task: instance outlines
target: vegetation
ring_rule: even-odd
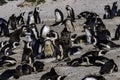
[[[5,0],[0,0],[0,6],[7,3]]]
[[[37,4],[45,3],[45,0],[26,0],[24,1],[31,2],[37,2]]]

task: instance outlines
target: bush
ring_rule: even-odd
[[[0,0],[0,6],[7,3],[5,0]]]
[[[36,2],[37,1],[37,4],[45,3],[45,0],[25,0],[25,1],[30,2]]]

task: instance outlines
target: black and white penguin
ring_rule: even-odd
[[[11,30],[16,30],[17,28],[17,22],[15,14],[13,14],[9,17],[8,24],[9,25],[11,26]]]
[[[25,23],[24,18],[24,16],[25,12],[21,13],[20,14],[20,15],[16,17],[17,23],[18,27],[19,26]]]
[[[83,54],[81,57],[92,56],[102,56],[104,55],[109,51],[105,50],[101,50],[97,51],[95,50],[91,50],[93,51],[89,51]]]
[[[29,25],[36,22],[35,21],[33,14],[33,11],[32,11],[28,13],[27,21],[27,25]]]
[[[9,33],[10,35],[8,27],[8,23],[5,19],[1,18],[0,19],[0,35],[1,37],[3,33],[3,36],[9,37]]]
[[[0,48],[4,47],[7,43],[8,45],[8,41],[1,41],[0,44]]]
[[[112,14],[111,10],[110,5],[105,5],[104,9],[105,13],[103,16],[103,19],[111,19],[112,18]]]
[[[101,68],[99,72],[101,75],[106,74],[112,73],[113,72],[117,72],[118,71],[118,67],[116,63],[115,63],[113,59],[110,60],[104,64]]]
[[[111,11],[112,13],[112,17],[116,17],[117,15],[117,11],[118,7],[117,0],[115,3],[114,1],[112,7]]]
[[[0,58],[0,67],[8,67],[15,66],[17,62],[14,58],[8,56],[4,56]]]
[[[23,41],[24,43],[23,53],[22,56],[21,63],[30,63],[31,60],[31,63],[34,63],[34,59],[33,54],[32,46],[31,42]]]
[[[43,71],[45,64],[43,62],[39,61],[35,61],[33,64],[33,67],[36,69],[33,69],[37,72],[39,72]]]
[[[64,15],[63,15],[62,11],[57,8],[57,10],[56,8],[54,12],[55,18],[55,23],[50,26],[55,26],[61,24],[63,24],[64,19]]]
[[[57,74],[54,68],[51,68],[51,70],[43,75],[42,76],[40,79],[41,80],[65,80],[63,79],[67,76],[62,76]]]
[[[67,62],[67,65],[72,66],[78,66],[82,65],[87,66],[92,66],[90,65],[95,66],[102,66],[103,65],[111,59],[106,58],[108,57],[100,56],[93,56],[87,55],[89,56],[79,57],[81,58],[76,58],[69,62]]]
[[[33,31],[34,36],[35,34],[36,39],[40,38],[39,37],[39,32],[37,28],[36,24],[32,23],[34,24],[32,24],[28,27]]]
[[[103,76],[99,75],[89,75],[85,76],[82,80],[106,80]]]
[[[40,30],[40,37],[42,38],[46,38],[46,36],[50,31],[50,27],[46,25],[43,25],[41,29]]]
[[[24,75],[28,75],[32,73],[33,72],[34,72],[33,66],[32,68],[30,65],[26,64],[21,64],[17,66],[15,70],[16,72],[16,73],[13,77],[16,79],[20,79],[18,78]]]
[[[118,48],[120,47],[120,45],[108,40],[102,40],[104,41],[97,42],[95,45],[95,47],[101,50],[101,49],[106,50],[108,50]]]
[[[120,25],[117,25],[117,27],[115,33],[115,38],[114,36],[113,40],[119,40],[120,34]]]
[[[35,7],[33,14],[34,18],[36,24],[41,23],[41,19],[39,14],[40,10],[39,7]]]
[[[75,20],[75,14],[73,9],[70,5],[66,5],[67,14],[67,18],[70,18],[73,23]]]
[[[72,47],[67,49],[68,56],[69,55],[74,55],[81,52],[83,48],[79,46],[74,46]]]
[[[1,80],[9,80],[9,78],[13,77],[16,73],[15,69],[9,69],[5,70],[2,74],[1,72],[0,79]]]
[[[16,53],[12,52],[12,51],[17,48],[20,44],[17,42],[12,42],[14,43],[9,43],[2,47],[0,51],[1,54],[0,57],[3,56],[8,56]]]

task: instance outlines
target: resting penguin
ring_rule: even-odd
[[[75,14],[73,9],[70,5],[66,5],[67,14],[67,18],[70,18],[73,23],[75,20]]]
[[[41,23],[41,19],[39,13],[40,10],[39,7],[35,7],[33,14],[34,18],[36,24]]]
[[[8,45],[8,41],[1,41],[0,44],[0,48],[4,47],[7,43]]]
[[[88,66],[102,66],[103,65],[111,59],[108,59],[108,58],[101,56],[91,56],[87,55],[89,56],[79,57],[81,58],[76,58],[69,62],[67,62],[67,65],[72,66],[81,66],[79,65]]]
[[[32,11],[28,13],[27,21],[27,25],[29,25],[36,22],[35,21],[33,14],[33,11]]]
[[[99,75],[89,75],[85,76],[82,80],[106,80],[103,76]]]
[[[101,75],[110,73],[115,72],[119,71],[118,70],[118,67],[116,63],[115,63],[113,59],[112,59],[107,62],[102,66],[101,67],[100,71],[99,72]]]
[[[14,58],[8,56],[4,56],[0,58],[0,67],[8,67],[15,66],[17,62]]]
[[[65,80],[63,79],[67,76],[62,76],[57,74],[54,68],[51,68],[51,70],[43,75],[42,76],[40,79],[41,80]]]
[[[64,15],[63,15],[62,11],[57,8],[57,10],[56,8],[54,12],[55,18],[55,23],[50,26],[55,26],[63,23],[64,19]]]
[[[38,72],[39,72],[43,71],[45,64],[43,62],[39,61],[35,61],[33,64],[33,66],[35,69],[34,70]]]
[[[40,31],[40,37],[42,38],[46,38],[46,36],[50,31],[50,27],[46,25],[43,25]]]
[[[30,65],[26,64],[21,64],[17,66],[15,70],[16,72],[16,74],[14,76],[15,79],[20,79],[18,78],[24,75],[28,75],[32,73],[33,72],[34,72],[33,66],[32,68]]]
[[[15,14],[12,14],[9,19],[8,21],[8,25],[10,25],[12,30],[16,30],[17,28],[17,22]]]
[[[16,73],[15,69],[8,69],[6,70],[2,73],[0,75],[0,80],[9,80],[9,78],[13,77]]]
[[[16,53],[12,52],[13,50],[17,48],[18,45],[19,47],[19,43],[17,42],[12,42],[14,43],[9,43],[2,47],[0,52],[0,54],[1,52],[0,57],[3,56],[8,56]]]
[[[24,42],[24,46],[23,51],[21,63],[30,63],[30,60],[32,64],[34,61],[33,53],[32,46],[31,42],[23,41]]]

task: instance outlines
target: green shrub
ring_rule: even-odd
[[[5,0],[0,0],[0,6],[7,3]]]

